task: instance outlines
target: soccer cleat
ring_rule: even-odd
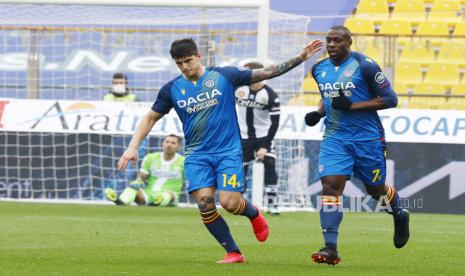
[[[325,247],[316,252],[311,255],[313,262],[320,263],[325,263],[333,266],[338,264],[341,263],[341,258],[340,258],[336,249],[332,247]]]
[[[410,215],[407,209],[401,209],[401,210],[397,216],[394,216],[394,244],[396,248],[401,248],[408,242],[409,238],[409,219]]]
[[[257,217],[251,221],[254,233],[258,241],[263,242],[267,240],[269,233],[268,225],[266,220],[263,216],[260,211],[257,212],[259,212]]]
[[[104,191],[105,195],[107,199],[114,202],[117,201],[118,197],[117,199],[117,194],[115,190],[110,188],[106,188]]]
[[[227,252],[223,259],[216,262],[216,263],[220,264],[239,263],[244,263],[246,262],[245,258],[242,254],[234,252],[229,252],[228,254]]]
[[[280,213],[279,209],[275,206],[270,206],[268,209],[267,213],[268,213],[273,216],[277,216],[281,214]]]

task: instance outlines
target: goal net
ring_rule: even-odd
[[[155,0],[153,6],[97,5],[4,4],[0,0],[0,44],[0,97],[3,102],[13,99],[29,99],[27,104],[21,101],[22,121],[10,122],[13,110],[5,103],[0,110],[0,126],[6,130],[1,137],[0,156],[0,196],[9,198],[103,200],[102,190],[110,186],[121,190],[135,175],[135,168],[124,174],[116,172],[115,165],[130,139],[132,131],[140,118],[133,118],[131,122],[124,115],[114,114],[115,125],[111,127],[103,116],[100,121],[92,113],[70,122],[63,128],[63,119],[89,109],[85,101],[100,101],[110,88],[112,75],[116,72],[123,72],[128,75],[130,88],[142,102],[150,103],[154,101],[161,86],[180,73],[169,56],[169,48],[172,41],[190,36],[197,41],[204,64],[214,66],[241,65],[250,60],[262,59],[266,62],[279,62],[299,53],[306,40],[307,17],[293,15],[272,11],[267,12],[266,36],[262,34],[263,30],[259,8],[250,6],[228,7],[191,6],[157,6]],[[303,143],[298,140],[278,140],[277,144],[279,176],[283,193],[290,191],[288,170],[303,160]],[[301,66],[283,76],[267,82],[280,94],[283,104],[292,96],[300,92],[305,69]],[[161,150],[161,137],[171,132],[161,131],[150,137],[140,149],[140,153]],[[71,100],[66,110],[56,110],[57,100]],[[35,128],[30,123],[39,118],[28,116],[45,116]],[[46,110],[37,111],[36,106],[52,107],[46,115]],[[88,118],[87,129],[82,128]],[[29,104],[36,112],[30,113]],[[141,105],[147,108],[151,105]]]

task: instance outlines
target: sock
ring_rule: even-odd
[[[135,201],[135,199],[137,194],[137,190],[133,188],[129,187],[126,187],[123,192],[122,192],[118,198],[119,201],[126,205],[128,205]],[[117,202],[114,203],[118,204]]]
[[[241,199],[240,203],[238,207],[233,213],[233,214],[238,215],[245,216],[249,218],[251,220],[255,219],[258,215],[259,213],[257,208],[251,204],[246,201],[245,199]]]
[[[322,204],[320,211],[320,223],[323,230],[323,234],[326,246],[337,248],[338,229],[343,217],[343,211],[338,209],[342,204],[342,196],[340,197],[332,196],[328,195],[328,196],[323,195],[321,204]]]
[[[388,209],[386,209],[389,214],[390,212],[393,216],[397,216],[400,212],[402,208],[399,207],[399,197],[397,192],[394,187],[390,185],[385,185],[389,188],[388,189],[386,196],[387,201],[389,204],[391,208],[392,212]]]
[[[268,201],[268,207],[277,207],[278,202],[277,201],[277,197],[278,185],[265,185],[265,190]]]
[[[209,210],[205,212],[201,212],[202,221],[206,227],[209,231],[215,238],[224,248],[228,252],[234,252],[241,253],[238,247],[233,239],[228,226],[225,221],[218,212],[216,208],[212,209],[214,210]]]

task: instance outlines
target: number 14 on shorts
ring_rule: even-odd
[[[240,182],[237,182],[237,178],[236,174],[231,175],[228,180],[228,175],[223,173],[223,187],[226,187],[228,185],[234,187],[232,188],[240,187]]]

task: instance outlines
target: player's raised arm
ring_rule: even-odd
[[[128,147],[123,154],[118,162],[117,166],[120,171],[124,171],[127,166],[129,161],[132,161],[134,166],[138,158],[138,147],[141,141],[146,137],[153,127],[156,122],[161,118],[162,118],[164,114],[161,114],[152,110],[150,110],[144,117],[139,124],[133,137]]]
[[[254,83],[273,78],[281,75],[289,71],[311,57],[321,49],[324,43],[320,40],[314,40],[305,46],[300,54],[300,55],[294,57],[284,62],[278,64],[274,64],[260,69],[256,69],[252,71],[251,83]]]

